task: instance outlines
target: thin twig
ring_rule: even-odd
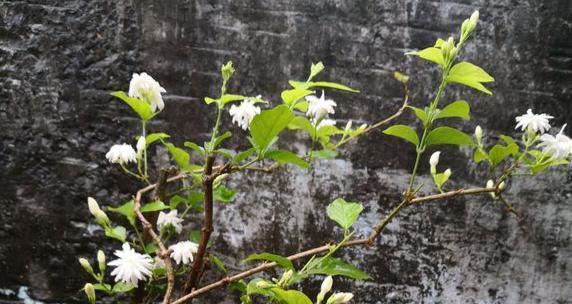
[[[403,207],[410,204],[421,203],[455,197],[465,195],[471,195],[491,192],[495,192],[496,188],[476,188],[472,189],[461,189],[434,195],[410,199],[404,199],[380,224],[372,234],[367,238],[353,240],[346,243],[341,247],[366,246],[371,245],[373,241],[390,222]],[[235,282],[255,274],[277,266],[274,262],[269,263],[267,262],[258,266],[231,276],[228,276],[220,280],[195,290],[176,300],[171,304],[180,304],[197,297],[212,290],[222,287],[232,282]],[[286,257],[291,261],[328,251],[331,245],[323,245]],[[378,228],[380,232],[376,232]]]

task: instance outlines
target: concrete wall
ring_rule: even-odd
[[[0,1],[0,284],[4,294],[19,289],[38,300],[64,302],[83,301],[83,295],[77,292],[87,278],[76,261],[77,255],[90,256],[104,243],[110,255],[114,247],[95,229],[85,205],[86,196],[95,196],[102,204],[117,204],[126,200],[139,186],[105,162],[104,154],[112,144],[132,140],[138,123],[124,105],[108,96],[111,90],[126,90],[132,72],[148,71],[167,89],[166,109],[149,128],[169,132],[177,144],[189,139],[202,143],[213,121],[213,109],[203,104],[202,97],[216,94],[219,86],[218,67],[230,59],[238,69],[231,91],[247,95],[260,94],[276,102],[289,79],[304,79],[311,62],[323,61],[327,68],[323,76],[361,90],[360,95],[332,94],[339,106],[335,117],[342,126],[348,119],[369,124],[395,111],[401,103],[401,89],[391,75],[395,69],[410,74],[414,105],[424,105],[434,95],[438,72],[421,60],[404,56],[404,51],[430,45],[439,37],[455,36],[462,21],[477,7],[482,13],[475,39],[468,44],[462,56],[486,68],[496,79],[493,98],[453,85],[444,98],[449,101],[463,96],[472,106],[472,121],[460,124],[468,133],[479,123],[487,133],[513,133],[514,117],[530,108],[555,115],[555,125],[572,122],[572,2],[565,0],[432,1],[414,0],[315,0],[232,0],[131,0],[32,0],[24,1]],[[348,249],[342,254],[373,276],[371,282],[336,281],[335,289],[355,292],[357,303],[572,303],[572,190],[570,170],[561,169],[533,179],[515,180],[509,185],[510,199],[523,216],[520,221],[503,210],[501,205],[482,196],[451,200],[405,209],[370,249]],[[345,148],[337,161],[321,161],[309,172],[292,168],[271,174],[258,173],[232,177],[231,186],[243,182],[234,205],[217,205],[213,250],[235,271],[243,268],[237,262],[248,253],[265,251],[286,254],[334,240],[338,232],[324,216],[324,207],[337,196],[365,203],[364,217],[357,223],[358,235],[368,235],[370,228],[397,203],[415,155],[409,145],[376,132]],[[467,162],[467,151],[445,148],[441,163],[450,162],[458,187],[484,184],[484,170]],[[236,303],[238,298],[220,292],[201,302]],[[244,135],[229,141],[230,147],[245,146]],[[164,151],[157,150],[154,167],[164,164]],[[428,184],[426,159],[422,159],[421,180]],[[312,294],[318,292],[318,281],[303,286]],[[297,138],[291,149],[300,148],[304,138]],[[197,217],[193,219],[188,228],[201,226]],[[406,123],[414,119],[408,114],[401,119]],[[225,114],[225,127],[231,127],[229,117]]]

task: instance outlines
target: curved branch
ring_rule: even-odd
[[[397,214],[401,210],[407,205],[445,199],[465,195],[470,195],[495,192],[497,188],[474,188],[472,189],[461,189],[438,194],[410,199],[404,199],[376,228],[369,237],[350,241],[342,245],[343,247],[364,246],[371,246],[373,242],[381,232],[392,220]],[[171,304],[179,304],[184,303],[190,299],[197,297],[212,290],[220,288],[228,284],[272,268],[278,265],[274,262],[267,262],[258,266],[231,276],[228,276],[220,280],[195,290],[176,300]],[[294,254],[287,257],[291,261],[300,259],[309,256],[328,251],[331,245],[324,245]]]

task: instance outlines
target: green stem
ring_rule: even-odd
[[[214,147],[213,147],[215,139],[218,134],[218,131],[220,124],[222,113],[222,107],[218,106],[217,109],[217,115],[215,125],[213,128],[213,130],[211,138],[209,144],[209,151],[207,151],[206,155],[207,155],[211,154],[214,149]]]
[[[143,168],[144,166],[143,176],[144,180],[148,182],[149,184],[148,176],[148,172],[147,155],[147,151],[146,146],[143,150]],[[142,135],[145,139],[146,137],[146,121],[142,120]]]

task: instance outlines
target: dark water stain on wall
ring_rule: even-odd
[[[411,75],[413,105],[422,105],[432,98],[437,84],[438,71],[420,60],[403,56],[405,51],[431,45],[436,38],[456,35],[461,21],[479,7],[482,17],[474,40],[467,44],[463,57],[484,67],[496,78],[491,98],[453,84],[444,97],[448,101],[464,98],[472,105],[472,121],[458,124],[469,133],[479,123],[487,134],[513,133],[514,117],[529,108],[556,115],[555,124],[572,123],[572,3],[568,1],[503,0],[499,1],[376,1],[328,0],[190,1],[33,0],[0,2],[0,223],[0,288],[14,289],[26,285],[34,299],[61,302],[83,301],[83,295],[77,292],[87,278],[76,261],[76,256],[93,256],[103,243],[109,256],[119,244],[110,245],[92,223],[85,204],[86,196],[94,196],[104,205],[120,204],[139,187],[105,161],[104,154],[113,143],[132,142],[139,124],[124,105],[108,96],[111,90],[126,90],[132,72],[147,71],[167,88],[166,109],[149,128],[167,131],[178,145],[188,139],[202,143],[213,121],[213,110],[202,103],[202,97],[216,95],[219,84],[218,67],[231,59],[238,71],[230,90],[247,95],[259,94],[278,103],[289,79],[305,79],[310,63],[322,60],[327,68],[323,76],[361,90],[361,94],[330,93],[339,105],[335,118],[341,126],[350,118],[358,123],[372,123],[398,109],[402,92],[391,76],[395,69]],[[483,197],[447,200],[405,210],[371,248],[345,250],[343,255],[374,276],[369,282],[336,281],[336,290],[355,292],[357,303],[571,303],[572,293],[572,205],[571,170],[562,169],[534,179],[516,180],[510,185],[510,197],[523,216],[521,222],[506,213],[500,205]],[[329,201],[339,196],[365,203],[365,216],[357,223],[357,234],[367,235],[373,225],[396,204],[415,153],[405,144],[376,132],[345,148],[338,160],[320,162],[309,172],[291,168],[271,174],[244,174],[230,180],[241,191],[233,205],[216,205],[215,250],[231,269],[240,270],[239,260],[248,253],[264,251],[289,254],[340,236],[322,212]],[[450,163],[457,185],[483,185],[484,173],[466,160],[468,151],[445,148],[441,163]],[[201,302],[235,303],[238,299],[220,292]],[[246,144],[244,133],[230,141],[231,148]],[[320,282],[311,282],[303,288],[316,294]],[[224,126],[240,132],[225,114]],[[425,158],[420,172],[427,174]],[[189,226],[199,227],[198,217]]]

